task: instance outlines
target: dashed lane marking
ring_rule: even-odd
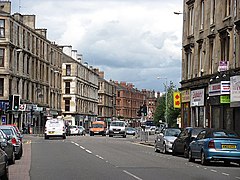
[[[104,158],[98,155],[95,156],[98,157],[100,159],[104,159]]]
[[[93,153],[89,150],[86,150],[86,153],[87,151],[90,155],[91,154]]]
[[[129,175],[138,180],[142,180],[142,179],[135,175],[125,170],[123,170],[123,172]]]
[[[240,177],[235,177],[236,179],[240,179]]]
[[[79,144],[75,143],[76,146],[79,146]]]
[[[86,149],[82,146],[79,147],[84,150]]]
[[[211,171],[216,173],[218,171],[211,169]]]
[[[222,173],[223,175],[228,176],[230,175],[226,173]]]

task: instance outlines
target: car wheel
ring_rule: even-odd
[[[113,137],[113,135],[109,135],[109,137]]]
[[[9,178],[8,167],[7,162],[5,166],[5,171],[1,178],[0,179],[3,180],[8,180]]]
[[[163,146],[163,150],[162,153],[166,154],[166,144],[164,142]]]
[[[64,133],[63,138],[64,139],[66,139],[66,135]]]
[[[187,158],[188,158],[189,154],[188,153],[189,151],[187,147],[185,145],[184,148],[184,157]]]
[[[154,146],[154,151],[158,153],[160,152],[158,148],[156,147],[156,143]]]
[[[15,164],[15,154],[13,149],[12,156],[9,163],[11,164]]]
[[[46,135],[45,134],[45,139],[49,139],[50,138]]]
[[[202,150],[201,157],[201,164],[204,165],[208,165],[209,164],[209,160],[207,160],[203,151]]]
[[[195,160],[192,156],[192,152],[190,148],[189,152],[188,157],[189,155],[188,160],[190,162],[194,162]]]
[[[232,163],[228,160],[224,160],[224,164],[228,166]]]
[[[177,155],[177,153],[175,149],[175,145],[173,143],[172,150],[172,155],[175,156]]]
[[[123,138],[126,138],[126,135],[123,135]]]

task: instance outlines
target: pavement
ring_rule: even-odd
[[[31,163],[31,142],[30,144],[31,135],[24,135],[23,146],[23,154],[20,160],[16,160],[15,163],[15,164],[9,166],[9,180],[30,180],[29,174]]]

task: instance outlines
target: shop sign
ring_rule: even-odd
[[[230,94],[230,81],[221,81],[220,83],[212,84],[209,85],[209,96],[213,96],[224,95]]]
[[[240,76],[232,76],[234,77],[230,77],[230,102],[239,102],[240,100]]]
[[[190,90],[189,89],[187,90],[181,91],[181,99],[182,103],[189,102],[190,102]]]
[[[218,70],[219,72],[223,71],[227,71],[229,68],[229,63],[228,62],[230,61],[220,61],[219,63]]]
[[[195,90],[191,91],[191,102],[190,100],[191,107],[196,106],[204,106],[204,89],[198,89],[200,90]]]
[[[226,96],[220,96],[220,103],[223,104],[229,104],[230,102],[230,96],[228,95],[224,95]]]
[[[180,94],[180,92],[175,92],[173,93],[174,99],[174,108],[181,108]]]

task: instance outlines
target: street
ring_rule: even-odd
[[[136,179],[139,180],[172,179],[170,180],[181,179],[187,180],[198,179],[220,180],[223,179],[240,179],[240,173],[239,166],[232,164],[228,166],[218,163],[214,163],[209,166],[202,166],[198,161],[195,163],[189,163],[188,160],[180,156],[173,156],[170,154],[163,154],[154,152],[154,147],[140,144],[140,140],[132,136],[127,136],[127,138],[115,137],[114,138],[99,136],[68,136],[66,140],[56,138],[48,140],[45,140],[41,137],[29,135],[24,135],[24,151],[23,158],[9,167],[9,171],[10,179],[17,179],[24,180],[28,179],[35,180],[43,180],[87,179],[91,180],[98,179],[112,179],[116,180],[121,179],[132,180]]]

